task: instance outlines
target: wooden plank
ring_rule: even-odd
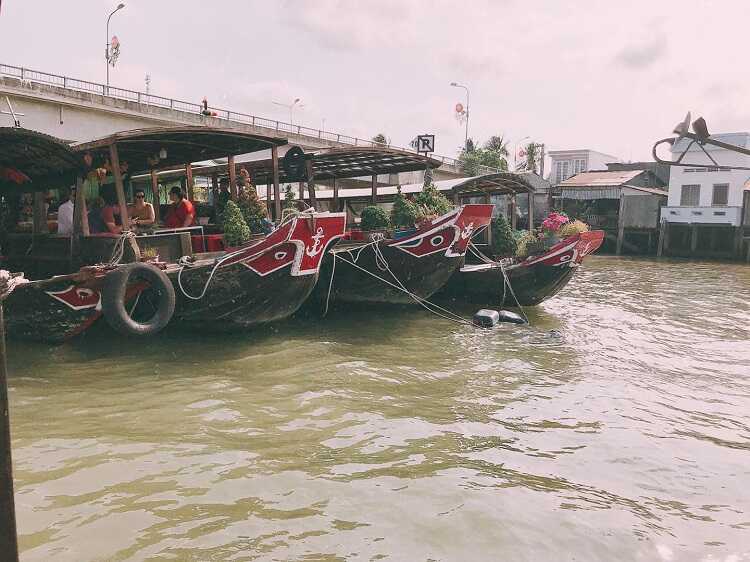
[[[110,156],[110,161],[115,182],[115,186],[118,202],[120,208],[122,229],[123,231],[128,229],[128,216],[127,205],[125,197],[123,180],[120,167],[118,151],[116,144],[112,144],[109,146]]]
[[[74,207],[73,232],[74,236],[89,236],[90,234],[87,211],[87,205],[85,195],[83,178],[77,176],[76,183],[76,197]]]
[[[339,188],[335,176],[332,181],[333,181],[333,211],[337,213],[340,209],[339,204]]]
[[[151,169],[150,173],[152,194],[153,199],[153,203],[155,218],[156,223],[160,222],[160,200],[158,184],[158,179],[156,170]]]
[[[308,182],[307,182],[310,201],[310,205],[313,209],[317,209],[317,205],[315,189],[315,184],[312,160],[308,160],[306,163]]]
[[[274,204],[274,215],[276,220],[280,220],[281,216],[281,199],[279,177],[279,166],[278,147],[273,145],[272,150],[272,158],[273,180]]]
[[[229,182],[230,198],[235,201],[238,199],[238,194],[236,182],[236,169],[234,156],[228,156],[228,165]]]
[[[194,183],[193,178],[192,167],[190,163],[185,165],[186,181],[186,187],[187,197],[189,201],[194,202]]]
[[[377,203],[377,175],[372,175],[371,178],[371,195],[372,203],[375,204]]]

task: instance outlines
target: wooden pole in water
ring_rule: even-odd
[[[150,172],[154,212],[156,223],[160,222],[160,199],[158,187],[158,179],[156,170],[152,169]]]
[[[616,245],[616,255],[620,255],[622,250],[622,246],[624,238],[624,219],[625,199],[625,195],[621,192],[620,197],[618,216],[618,233]]]
[[[126,231],[129,226],[127,206],[124,191],[124,185],[120,165],[118,151],[116,144],[111,144],[109,148],[110,150],[110,161],[115,182],[116,193],[120,210],[122,230]]]
[[[12,562],[18,562],[18,551],[16,525],[12,468],[11,440],[7,382],[7,370],[4,321],[2,295],[0,295],[0,425],[0,448],[2,459],[2,468],[0,472],[0,551],[3,555],[3,559]]]
[[[274,208],[275,220],[281,220],[281,202],[279,170],[279,166],[278,147],[274,145],[271,150],[272,154],[273,185],[274,197]]]

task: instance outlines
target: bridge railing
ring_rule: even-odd
[[[200,104],[102,84],[0,63],[0,75],[19,79],[23,82],[34,82],[134,102],[140,104],[196,114],[201,114],[204,108]],[[294,124],[215,107],[209,105],[208,110],[213,117],[231,122],[260,127],[304,137],[346,145],[366,147],[373,146],[381,146],[414,152],[414,149],[376,143],[370,140]],[[433,154],[432,158],[461,170],[462,166],[459,159]],[[484,173],[493,173],[501,170],[484,166],[480,169]]]

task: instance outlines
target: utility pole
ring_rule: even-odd
[[[467,150],[468,141],[469,119],[470,114],[469,93],[469,88],[456,82],[452,82],[450,85],[453,87],[463,88],[466,92],[466,108],[465,139],[464,149]]]
[[[109,26],[111,18],[116,12],[124,8],[126,6],[121,2],[109,15],[107,19],[106,30],[106,45],[105,49],[106,71],[106,85],[107,89],[106,94],[108,94],[109,90],[109,68],[111,60],[110,43],[109,30]]]

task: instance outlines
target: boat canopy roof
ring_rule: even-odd
[[[472,177],[449,180],[454,183],[450,187],[455,193],[462,194],[482,193],[505,194],[534,193],[535,189],[522,175],[510,172],[499,172],[501,173],[488,174]]]
[[[57,138],[31,130],[17,127],[0,127],[0,194],[16,191],[39,191],[69,186],[75,183],[75,178],[83,169],[83,163],[79,155],[75,154],[68,144]]]
[[[385,147],[332,147],[304,153],[305,159],[312,163],[313,175],[315,180],[341,179],[424,170],[428,166],[432,169],[440,167],[441,161],[413,152]],[[269,152],[235,158],[235,165],[246,168],[251,174],[256,185],[272,182],[273,162]],[[193,167],[194,174],[209,175],[215,173],[223,177],[228,173],[226,159],[218,162],[205,162],[197,164]],[[280,183],[296,181],[289,178],[281,165],[279,171]],[[290,146],[279,149],[279,156],[283,157]]]
[[[99,139],[74,145],[73,150],[79,153],[90,153],[94,160],[94,166],[100,165],[109,159],[109,147],[116,144],[120,164],[127,163],[129,174],[144,172],[154,169],[166,169],[190,163],[255,152],[286,144],[287,140],[247,133],[234,129],[217,128],[200,126],[183,126],[140,129],[121,132]]]

